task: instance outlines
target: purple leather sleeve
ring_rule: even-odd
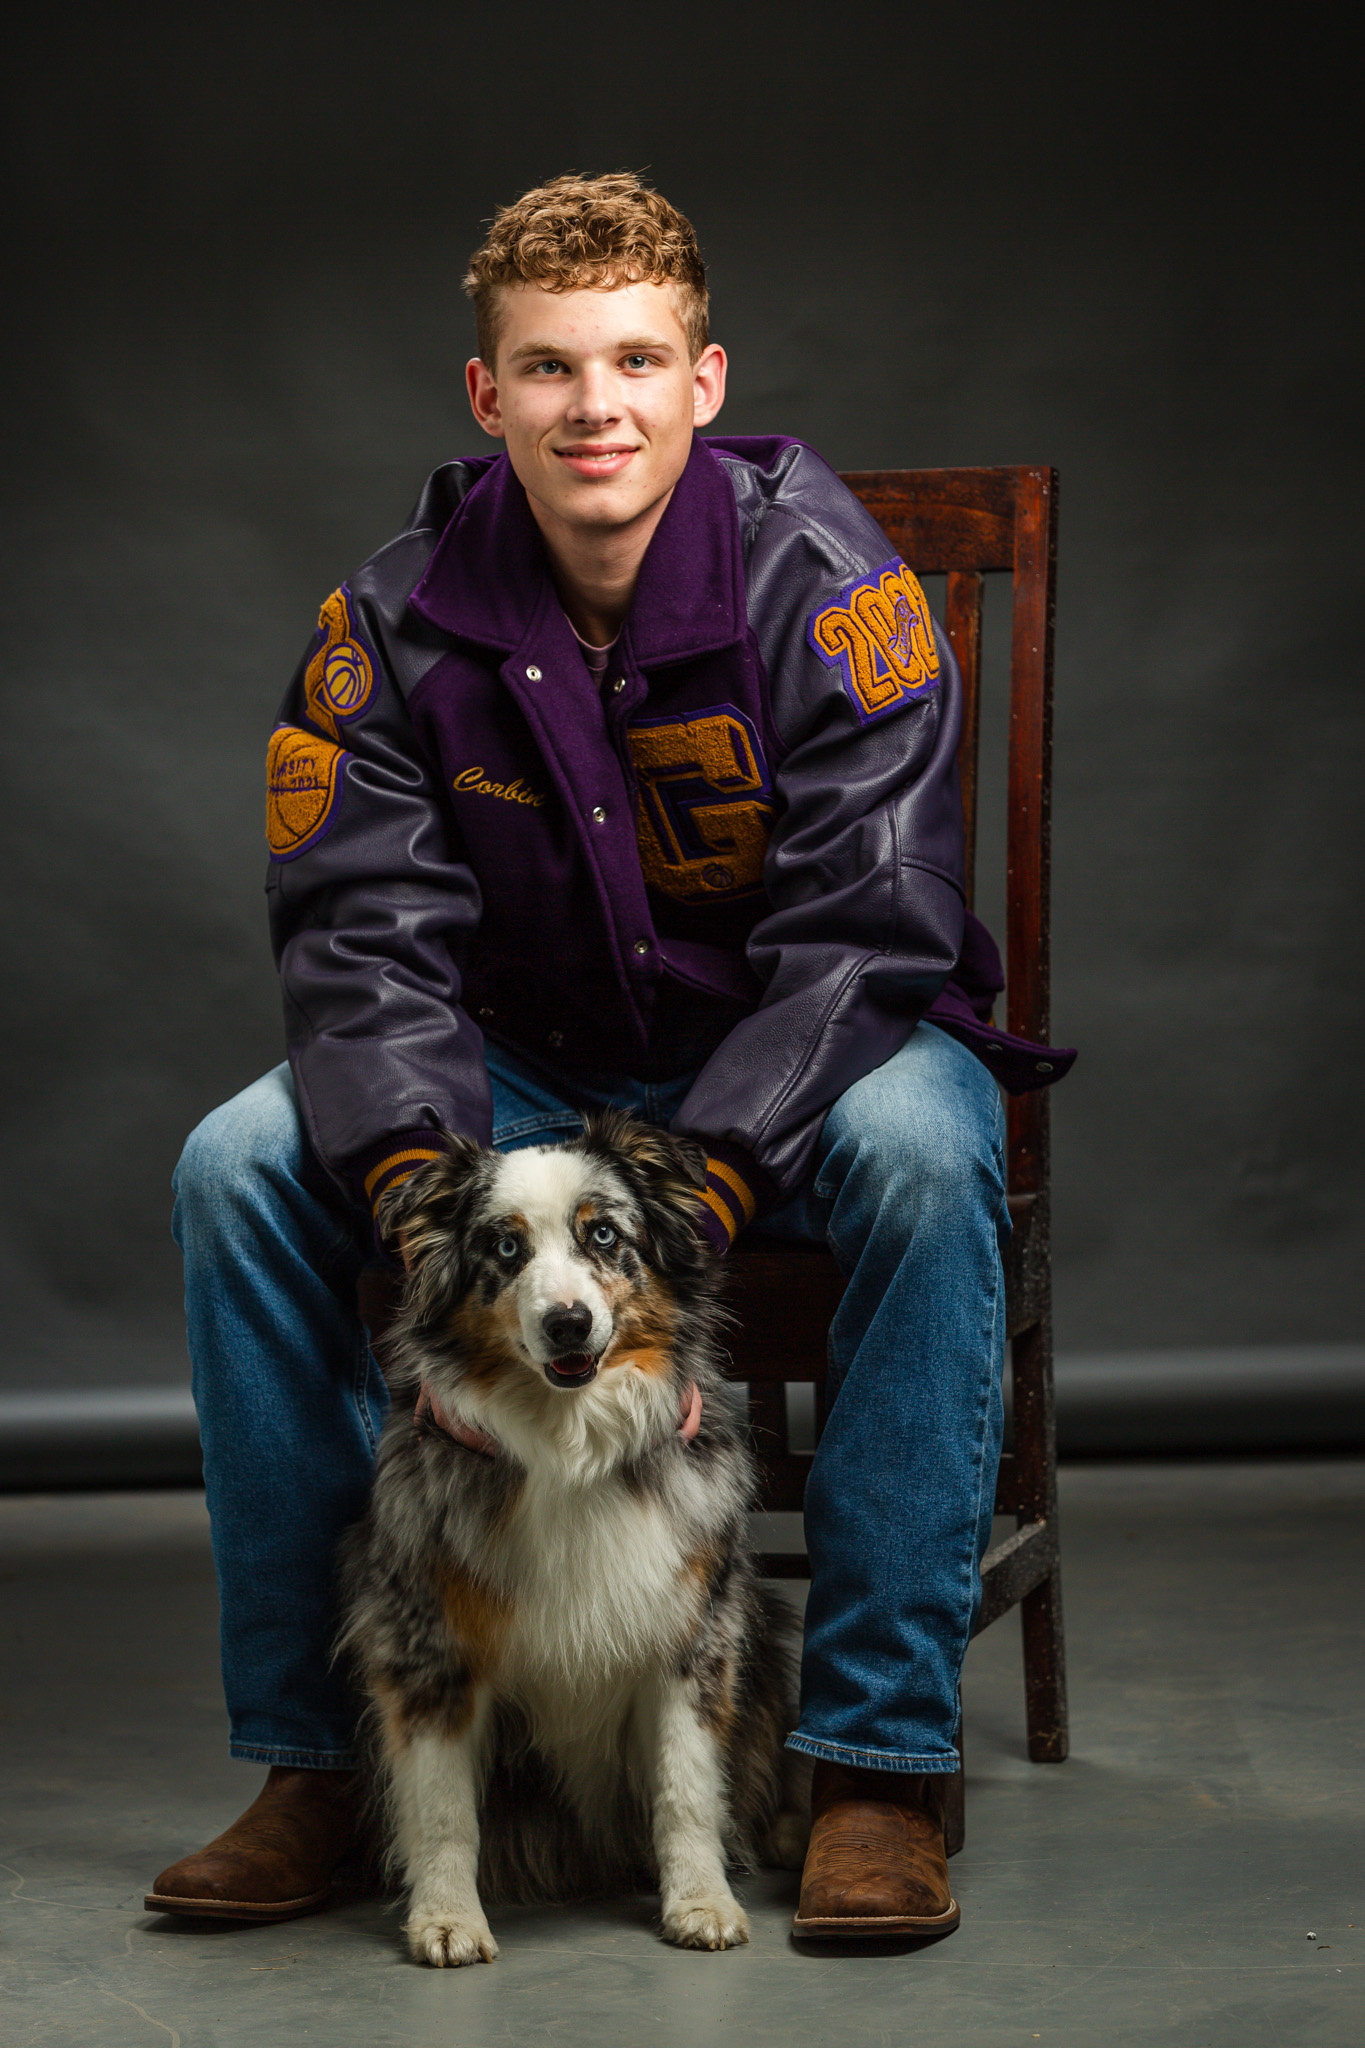
[[[779,806],[763,874],[772,911],[753,928],[749,959],[766,988],[759,1009],[736,1026],[705,1067],[675,1118],[675,1129],[741,1147],[785,1194],[804,1179],[824,1115],[846,1089],[896,1052],[940,990],[962,946],[964,912],[962,816],[956,766],[961,701],[958,674],[944,635],[935,632],[938,686],[868,721],[859,715],[837,670],[821,660],[807,637],[811,620],[857,579],[871,577],[893,553],[884,535],[828,467],[808,449],[788,444],[767,470],[727,459],[744,526],[750,623],[769,677],[774,723],[788,751],[774,779]]]
[[[461,954],[481,912],[475,876],[452,853],[452,830],[408,717],[404,698],[424,666],[440,652],[396,631],[435,535],[417,530],[402,537],[364,569],[349,588],[350,616],[374,668],[365,708],[339,731],[348,759],[326,832],[290,857],[272,859],[267,884],[272,942],[282,980],[288,1049],[307,1132],[316,1154],[349,1194],[363,1201],[362,1166],[396,1133],[448,1127],[490,1142],[491,1100],[480,1031],[459,1007]],[[280,722],[329,743],[304,684],[315,636],[286,695]]]

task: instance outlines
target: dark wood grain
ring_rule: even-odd
[[[997,1477],[995,1512],[999,1516],[1018,1515],[1018,1495],[1013,1452],[1004,1452],[1001,1457]]]
[[[1051,1576],[1057,1562],[1056,1531],[1046,1520],[1022,1524],[1011,1536],[988,1552],[981,1566],[982,1598],[974,1633],[979,1633]]]
[[[756,1383],[772,1380],[823,1383],[826,1371],[828,1330],[846,1285],[833,1256],[822,1245],[798,1246],[746,1235],[738,1240],[725,1265],[727,1307],[739,1318],[739,1330],[730,1338],[736,1377]]]
[[[1012,1195],[1007,1199],[1013,1229],[1002,1254],[1006,1285],[1006,1335],[1012,1338],[1037,1323],[1046,1312],[1050,1285],[1049,1243],[1050,1203],[1046,1191],[1035,1194]]]
[[[1050,821],[1057,488],[1055,471],[1040,469],[1021,472],[1015,545],[1007,809],[1007,911],[1006,956],[1008,1029],[1039,1042],[1050,1035]],[[1009,1101],[1009,1184],[1011,1192],[1037,1192],[1047,1179],[1048,1092],[1044,1088]]]
[[[1022,1601],[1022,1627],[1029,1758],[1037,1762],[1060,1762],[1068,1753],[1068,1710],[1059,1546],[1057,1540],[1058,1511],[1051,1319],[1046,1312],[1031,1329],[1015,1338],[1012,1345],[1014,1404],[1014,1470],[1016,1510],[1022,1524],[1042,1524],[1053,1533],[1053,1555],[1048,1573],[1028,1589]]]
[[[1020,471],[1011,467],[934,471],[845,473],[843,479],[886,533],[895,550],[918,576],[961,571],[972,573],[1010,570],[1014,565],[1015,494]]]
[[[973,909],[977,830],[977,789],[979,749],[980,663],[984,577],[977,571],[953,571],[946,579],[945,629],[962,678],[962,720],[958,757],[963,809],[966,898],[967,908]]]

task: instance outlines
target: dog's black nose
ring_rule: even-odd
[[[542,1327],[548,1339],[558,1354],[581,1350],[592,1326],[592,1313],[585,1303],[575,1302],[571,1305],[556,1304],[546,1311],[542,1318]]]

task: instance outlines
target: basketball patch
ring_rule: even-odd
[[[344,585],[325,601],[317,622],[325,638],[305,669],[305,691],[309,713],[322,729],[340,739],[340,723],[357,717],[367,705],[374,688],[374,657],[355,632],[349,609],[350,594]]]
[[[691,903],[742,896],[759,888],[772,822],[771,782],[756,731],[747,717],[730,705],[704,709],[693,716],[643,720],[629,727],[627,737],[638,785],[637,840],[646,883],[679,901]]]
[[[270,737],[267,760],[267,840],[272,857],[278,861],[292,860],[318,842],[333,825],[341,797],[346,763],[352,757],[342,748],[299,728],[281,725]]]
[[[878,570],[847,585],[834,604],[811,616],[808,627],[808,643],[826,665],[840,670],[844,688],[862,722],[871,722],[906,702],[919,699],[938,686],[939,663],[926,601],[917,579],[897,557]]]

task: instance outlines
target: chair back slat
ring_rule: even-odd
[[[966,841],[967,901],[973,904],[977,829],[982,587],[985,574],[1009,572],[1013,578],[1008,772],[1006,960],[1008,1029],[1023,1037],[1045,1042],[1050,1032],[1049,971],[1051,700],[1058,480],[1050,467],[845,473],[843,478],[917,575],[946,573],[948,582],[945,626],[964,680],[963,726],[959,749]],[[1047,1092],[1041,1088],[1008,1104],[1008,1183],[1011,1194],[1036,1194],[1047,1185],[1049,1129]]]
[[[1020,471],[1015,540],[1008,786],[1007,993],[1009,1030],[1044,1043],[1050,1034],[1050,819],[1053,649],[1057,512],[1056,475],[1051,469]],[[1046,1088],[1010,1100],[1008,1120],[1011,1193],[1039,1192],[1047,1181],[1049,1120]]]
[[[963,676],[964,698],[959,764],[964,809],[967,903],[973,903],[976,861],[982,583],[987,573],[1010,572],[1013,578],[1007,788],[1006,1021],[1011,1032],[1043,1044],[1050,1038],[1050,806],[1053,639],[1058,491],[1054,469],[1022,468],[923,472],[860,472],[844,477],[914,573],[947,575],[945,626]],[[1030,1758],[1039,1762],[1064,1759],[1068,1747],[1064,1644],[1057,1542],[1057,1503],[1051,1351],[1049,1097],[1042,1087],[1008,1102],[1008,1186],[1015,1231],[1006,1255],[1006,1299],[1014,1394],[1014,1454],[1001,1462],[996,1512],[1016,1515],[1020,1530],[982,1560],[982,1624],[1016,1602],[1021,1603]],[[800,1474],[783,1434],[774,1491],[789,1499]],[[795,1331],[776,1287],[767,1309],[771,1323]],[[953,1847],[961,1844],[961,1770],[955,1777],[957,1822]],[[800,1569],[790,1557],[770,1561],[774,1570]]]
[[[848,472],[841,477],[881,526],[895,548],[917,575],[1012,570],[1015,559],[1015,495],[1020,471],[1011,467],[953,470]]]
[[[966,907],[974,908],[977,820],[977,779],[979,748],[980,699],[980,658],[984,577],[979,571],[952,571],[946,578],[945,629],[962,677],[962,722],[958,756],[964,824]]]

